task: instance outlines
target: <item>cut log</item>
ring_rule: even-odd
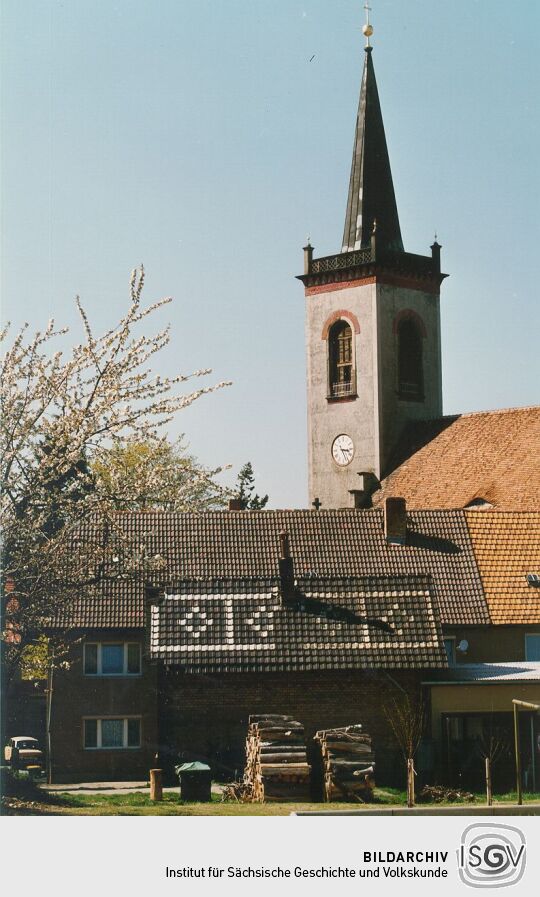
[[[307,761],[307,756],[305,750],[297,753],[281,753],[277,752],[269,753],[261,753],[261,763],[264,764],[272,763],[289,764]]]
[[[326,748],[330,751],[338,753],[369,753],[371,750],[371,744],[363,742],[349,741],[336,742],[332,741],[326,741]]]
[[[260,714],[256,715],[249,715],[249,724],[263,722],[267,722],[273,720],[277,721],[281,723],[288,722],[295,722],[293,717],[284,715],[276,714]]]
[[[298,753],[305,752],[305,744],[296,744],[288,742],[284,743],[280,742],[272,742],[268,743],[264,742],[260,742],[260,748],[261,754],[270,753],[282,750],[289,753]]]
[[[342,770],[345,772],[352,772],[358,770],[364,769],[368,766],[364,762],[356,760],[350,760],[341,759],[337,760],[330,760],[330,766],[333,771],[338,771]]]

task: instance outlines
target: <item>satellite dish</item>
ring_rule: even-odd
[[[468,649],[469,645],[468,641],[464,639],[462,640],[461,640],[457,646],[457,650],[461,653],[466,653]]]

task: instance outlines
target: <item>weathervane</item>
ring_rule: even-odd
[[[373,27],[370,22],[370,16],[371,8],[368,2],[364,3],[364,8],[366,12],[366,23],[363,27],[363,33],[366,39],[366,47],[371,47],[370,38],[373,33]]]

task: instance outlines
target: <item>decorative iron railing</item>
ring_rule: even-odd
[[[331,398],[338,398],[353,395],[355,392],[355,385],[354,380],[347,382],[333,383],[331,386]]]
[[[310,269],[310,273],[321,273],[344,269],[370,263],[372,259],[371,247],[367,248],[347,253],[341,253],[334,255],[313,260]]]
[[[385,266],[389,266],[398,270],[424,276],[428,276],[438,272],[432,257],[388,250],[382,251],[378,250],[376,256],[371,247],[368,247],[350,252],[346,252],[311,260],[309,266],[309,274],[322,274],[367,265],[376,261]]]

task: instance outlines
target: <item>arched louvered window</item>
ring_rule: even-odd
[[[422,401],[424,397],[423,356],[423,337],[417,322],[411,318],[405,318],[399,322],[397,330],[398,344],[398,390],[400,399],[415,401]]]
[[[334,398],[353,395],[356,391],[356,381],[354,369],[353,346],[353,339],[352,328],[348,322],[340,319],[331,327],[328,340],[329,354],[329,395]]]

